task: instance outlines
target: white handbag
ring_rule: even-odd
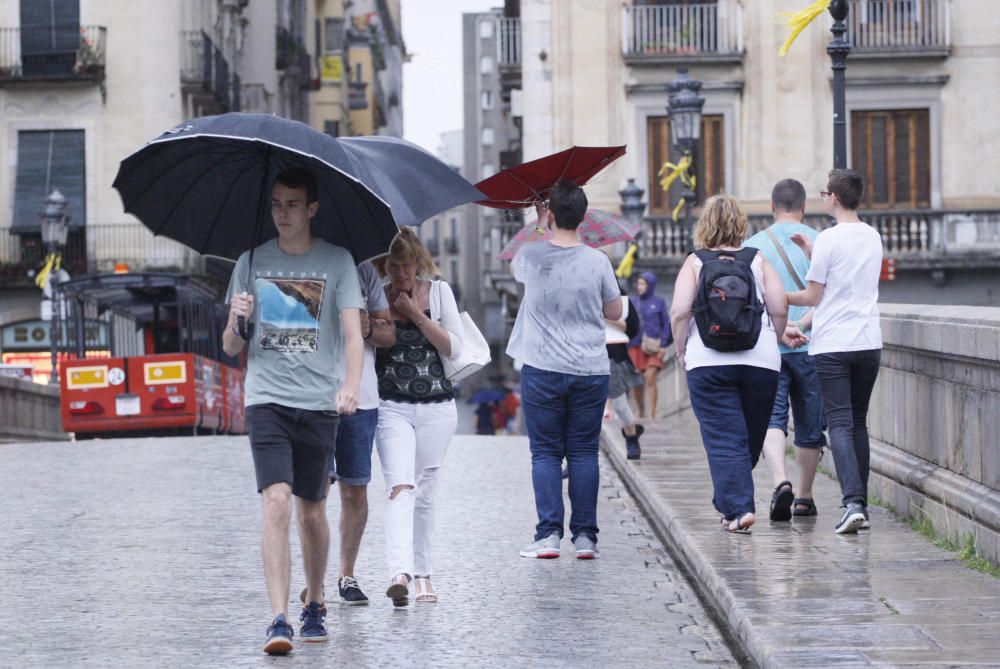
[[[462,347],[459,355],[449,357],[441,356],[446,378],[453,382],[460,381],[486,366],[491,360],[488,343],[467,311],[461,311],[460,316],[462,328]],[[430,304],[432,318],[441,323],[441,281],[433,281],[432,286]]]

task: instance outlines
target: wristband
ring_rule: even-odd
[[[233,334],[237,336],[241,336],[235,323],[233,323],[230,328]]]

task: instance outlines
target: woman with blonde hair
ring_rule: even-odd
[[[388,282],[385,288],[396,333],[395,345],[376,351],[376,370],[379,381],[380,404],[377,431],[377,448],[386,484],[385,529],[389,570],[391,581],[386,593],[395,606],[407,606],[409,599],[409,584],[413,582],[417,602],[437,602],[437,597],[431,585],[431,544],[434,527],[434,494],[446,451],[457,425],[457,412],[452,383],[446,377],[441,359],[458,355],[462,346],[462,326],[454,294],[446,282],[430,279],[438,274],[433,259],[412,231],[404,228],[394,240],[387,255],[374,262]]]
[[[695,229],[694,239],[697,250],[686,258],[676,280],[671,310],[671,321],[678,360],[685,367],[692,408],[698,420],[709,463],[714,490],[713,505],[722,514],[721,523],[724,531],[747,534],[754,521],[754,492],[752,470],[760,456],[777,387],[780,365],[777,333],[784,333],[787,316],[787,302],[780,276],[757,249],[741,247],[748,234],[747,217],[735,197],[717,194],[706,201]]]

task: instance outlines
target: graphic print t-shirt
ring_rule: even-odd
[[[305,255],[286,254],[278,248],[276,239],[264,244],[255,251],[251,287],[254,298],[254,310],[250,320],[256,324],[254,335],[249,345],[245,395],[245,406],[267,403],[312,410],[334,410],[336,393],[343,380],[343,339],[339,318],[340,310],[364,307],[356,270],[351,256],[346,250],[318,239]],[[249,260],[248,251],[239,258],[232,276],[226,301],[245,290]]]

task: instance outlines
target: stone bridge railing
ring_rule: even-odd
[[[870,495],[892,506],[901,516],[929,520],[937,532],[960,544],[971,536],[978,554],[1000,565],[1000,309],[979,307],[881,304],[883,343],[882,366],[871,403],[869,425],[872,442]],[[668,415],[690,410],[685,380],[673,357],[660,375],[660,409]]]
[[[62,425],[58,387],[35,384],[29,381],[0,376],[0,442],[46,440],[65,440],[69,436],[61,430]]]

